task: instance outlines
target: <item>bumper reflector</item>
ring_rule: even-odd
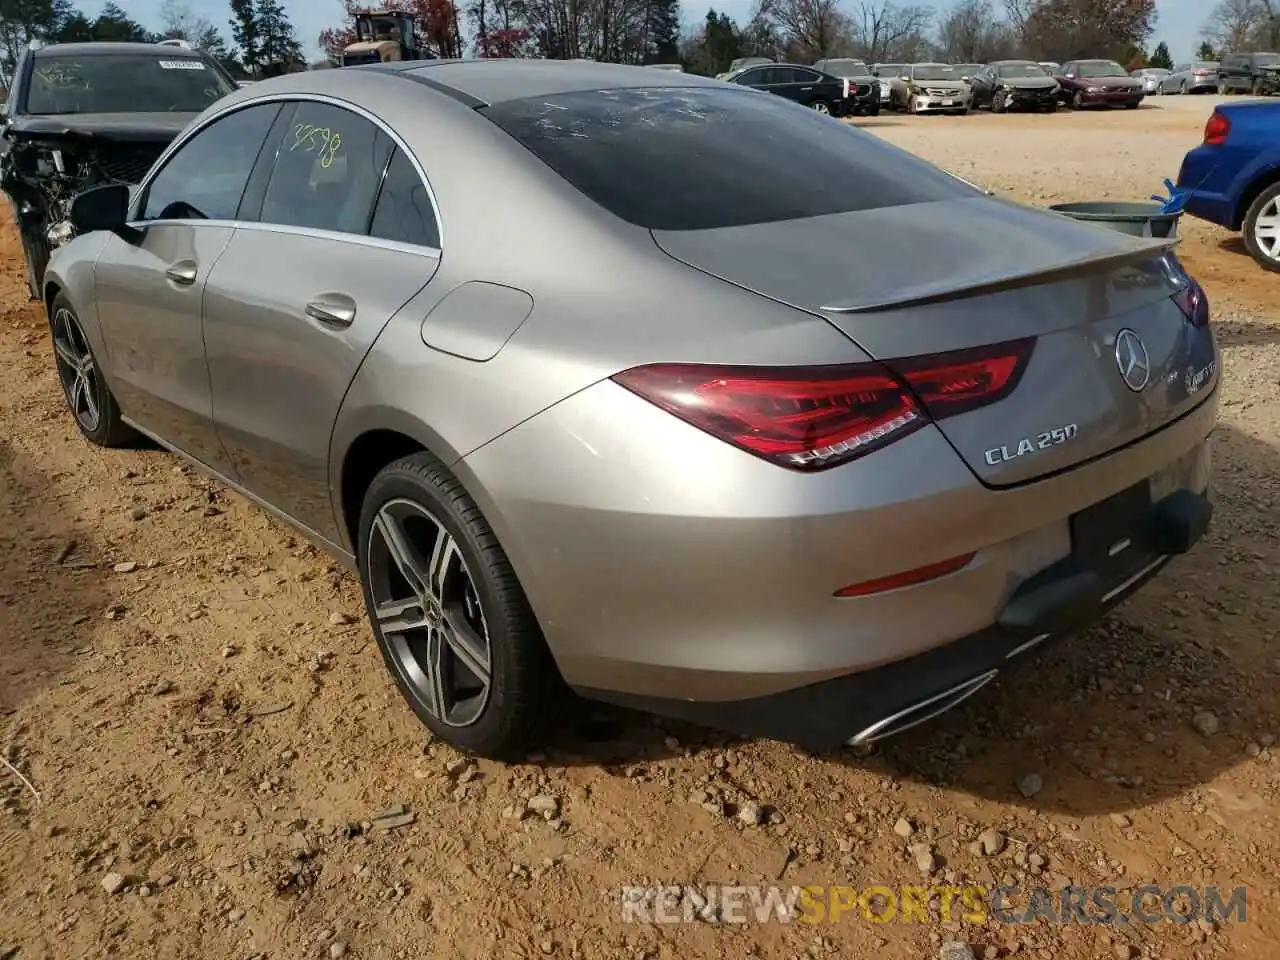
[[[834,596],[843,598],[860,597],[915,585],[943,577],[960,570],[969,564],[976,554],[972,552],[967,554],[888,576],[848,586],[836,591]]]

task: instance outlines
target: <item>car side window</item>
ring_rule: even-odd
[[[748,85],[756,84],[765,82],[765,70],[758,68],[745,71],[741,74],[734,78],[734,82],[741,84]]]
[[[823,78],[819,74],[809,70],[799,69],[794,68],[789,71],[792,75],[791,82],[810,83],[819,82]]]
[[[440,245],[439,226],[429,193],[417,170],[403,151],[396,148],[377,199],[369,232],[370,236],[403,243],[438,249]]]
[[[215,121],[180,146],[148,186],[142,216],[144,220],[169,219],[234,220],[250,174],[280,108],[280,104],[272,103],[237,111]]]
[[[349,110],[323,103],[304,102],[299,105],[279,144],[278,155],[265,192],[260,222],[365,236],[375,199],[393,144],[374,124]]]

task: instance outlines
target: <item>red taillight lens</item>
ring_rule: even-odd
[[[1033,339],[984,348],[881,364],[773,368],[745,366],[725,367],[694,364],[659,364],[634,368],[613,377],[619,384],[691,424],[760,457],[793,469],[815,471],[844,463],[893,443],[926,425],[933,418],[949,416],[1000,400],[1014,389],[1029,358]]]
[[[634,368],[613,377],[618,383],[703,430],[759,456],[795,469],[812,470],[833,466],[883,446],[922,427],[928,421],[914,397],[881,365],[873,364],[798,368],[722,367],[698,365],[664,364]]]
[[[1208,76],[1208,70],[1198,69],[1193,71],[1193,76]]]
[[[1201,329],[1209,324],[1210,316],[1208,300],[1203,288],[1193,279],[1188,278],[1188,284],[1172,298],[1193,326]]]
[[[1225,143],[1229,135],[1231,128],[1230,122],[1226,116],[1215,111],[1207,121],[1204,132],[1204,145],[1221,145]]]
[[[1008,395],[1016,388],[1030,358],[1035,341],[1031,338],[946,354],[889,361],[888,366],[907,382],[930,415],[937,420],[998,401]]]
[[[976,554],[971,552],[967,554],[900,573],[848,586],[836,591],[834,596],[844,598],[865,596],[914,585],[937,579],[958,571],[968,565]]]

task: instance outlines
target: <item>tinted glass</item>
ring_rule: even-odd
[[[941,65],[923,65],[911,67],[911,75],[914,80],[921,81],[942,81],[959,80],[959,75],[954,67]]]
[[[223,75],[198,58],[156,54],[111,54],[81,57],[67,56],[44,56],[35,58],[27,95],[26,112],[33,114],[66,114],[199,112],[236,88]]]
[[[865,63],[855,59],[831,59],[818,62],[814,67],[829,74],[842,78],[862,76],[866,75],[869,71]]]
[[[730,78],[733,82],[744,85],[761,84],[769,82],[768,76],[771,71],[767,71],[761,68],[748,69]]]
[[[1047,76],[1043,68],[1036,64],[1007,64],[999,67],[999,76],[1009,78],[1031,78]]]
[[[1110,61],[1085,61],[1078,64],[1077,75],[1084,78],[1119,77],[1127,75],[1123,68],[1117,63]]]
[[[439,248],[439,228],[430,198],[421,178],[406,155],[397,148],[378,198],[370,231],[371,236],[421,246]]]
[[[266,193],[260,218],[262,222],[364,235],[392,145],[372,123],[351,112],[326,104],[304,103],[299,106],[280,143],[276,162]]]
[[[143,214],[143,219],[202,219],[231,220],[235,218],[248,178],[272,124],[280,108],[276,103],[241,110],[219,119],[186,142],[165,165],[149,186]]]
[[[818,82],[822,79],[821,75],[810,70],[797,68],[792,68],[788,71],[791,76],[791,82],[807,83],[814,82]]]
[[[782,99],[724,88],[636,89],[579,92],[504,102],[480,111],[588,197],[630,223],[659,230],[696,230],[792,219],[980,194],[931,165],[847,124],[834,122]]]

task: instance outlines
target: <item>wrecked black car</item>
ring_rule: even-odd
[[[32,298],[40,298],[43,273],[53,249],[71,239],[73,232],[67,216],[71,198],[87,188],[108,183],[137,184],[175,136],[204,109],[238,87],[228,73],[208,54],[182,46],[106,42],[54,45],[26,50],[18,64],[7,106],[0,156],[0,187],[13,204],[28,269],[28,282]]]

